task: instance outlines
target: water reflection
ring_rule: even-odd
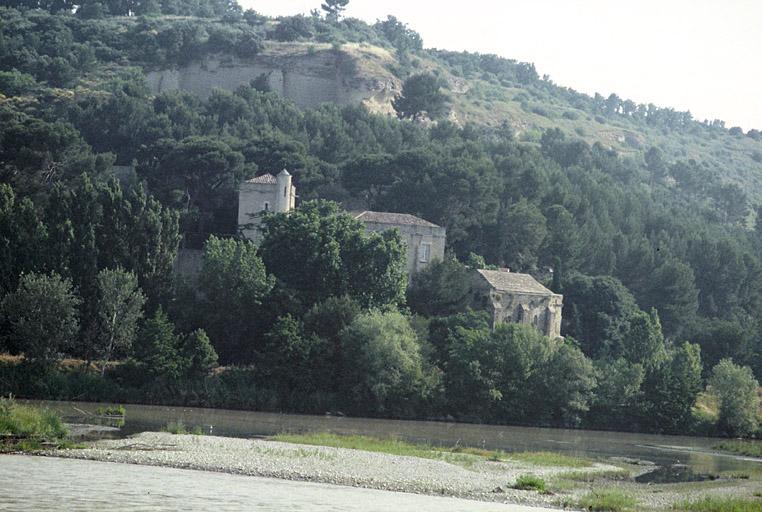
[[[709,452],[718,440],[709,438],[528,427],[497,426],[418,421],[406,421],[268,413],[211,409],[137,405],[128,405],[122,435],[129,435],[140,432],[160,430],[170,422],[182,422],[187,428],[200,427],[203,432],[224,436],[243,437],[267,436],[283,432],[299,433],[316,431],[400,438],[412,441],[451,446],[457,444],[509,451],[556,451],[578,456],[605,458],[622,457],[654,463],[661,466],[686,465],[695,473],[716,474],[725,471],[741,471],[761,461]],[[101,404],[74,402],[34,402],[54,409],[73,421],[82,422],[84,415],[92,414]]]

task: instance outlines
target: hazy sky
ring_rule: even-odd
[[[346,14],[372,22],[391,13],[422,34],[426,47],[492,53],[523,61],[534,62],[540,74],[548,74],[555,83],[590,94],[598,92],[606,96],[613,91],[623,98],[691,111],[696,119],[724,119],[727,126],[762,129],[762,0],[424,0],[351,0]],[[268,15],[288,15],[308,12],[319,5],[321,0],[239,0],[243,6]]]

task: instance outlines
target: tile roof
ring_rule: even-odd
[[[364,222],[398,225],[409,225],[429,227],[441,227],[411,214],[386,212],[362,211],[364,212],[354,212],[352,213],[355,218]]]
[[[247,180],[246,183],[265,184],[276,184],[277,182],[276,177],[269,173]]]
[[[498,291],[547,295],[551,295],[554,293],[545,287],[528,274],[515,273],[511,272],[479,269],[476,271],[482,275],[489,284]]]

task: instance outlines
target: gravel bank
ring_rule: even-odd
[[[551,505],[558,498],[529,491],[514,490],[510,487],[520,475],[529,473],[546,478],[565,472],[577,471],[581,468],[543,467],[516,462],[499,462],[479,461],[469,465],[454,464],[442,461],[338,448],[302,445],[270,441],[146,432],[127,439],[98,441],[86,449],[56,451],[51,454],[60,457],[203,470],[293,480],[309,481],[341,485],[501,502]],[[604,471],[617,468],[603,464],[596,464],[592,467],[583,469]]]

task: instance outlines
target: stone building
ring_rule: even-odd
[[[433,261],[443,259],[446,239],[445,228],[409,214],[382,212],[364,211],[353,213],[354,218],[363,222],[368,231],[381,232],[395,228],[399,229],[407,250],[407,269],[409,277],[425,268]],[[292,183],[291,175],[284,169],[276,176],[266,174],[242,183],[239,189],[238,224],[243,236],[257,243],[259,235],[260,213],[269,211],[280,213],[287,212],[295,208],[296,190]]]
[[[353,213],[354,217],[364,223],[368,231],[381,232],[395,228],[399,230],[407,250],[407,271],[409,277],[426,268],[432,261],[444,259],[446,236],[446,230],[442,227],[410,214],[383,212],[363,211]]]
[[[260,221],[259,214],[270,211],[280,213],[288,212],[295,207],[296,190],[292,183],[292,178],[289,172],[283,169],[277,176],[266,174],[246,181],[241,184],[239,190],[238,219],[238,225],[245,237],[253,241],[257,241],[260,234],[258,229]]]
[[[533,325],[546,336],[553,338],[560,337],[563,296],[552,292],[528,274],[514,273],[506,269],[496,270],[473,270],[472,290],[474,307],[487,310],[492,316],[493,326],[498,323],[520,323]]]

